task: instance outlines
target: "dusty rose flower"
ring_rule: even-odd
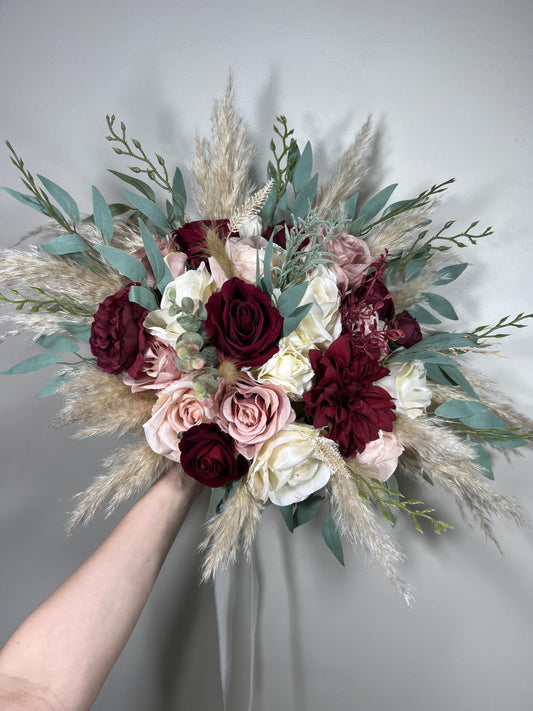
[[[355,458],[359,463],[371,466],[375,469],[370,476],[383,482],[390,478],[396,469],[398,464],[398,459],[404,450],[404,448],[393,433],[380,430],[378,438],[366,444],[365,448],[362,452],[357,454]]]
[[[231,261],[234,269],[234,275],[246,282],[254,285],[256,281],[256,272],[257,256],[259,256],[260,268],[261,275],[263,272],[263,267],[265,250],[267,243],[265,239],[259,236],[238,239],[233,237],[226,240],[225,247],[226,253]],[[210,271],[217,287],[220,288],[224,282],[228,280],[227,276],[216,260],[211,256],[208,260]]]
[[[223,383],[214,398],[215,420],[222,430],[230,434],[235,441],[237,451],[249,459],[253,457],[263,442],[269,439],[286,424],[293,422],[295,418],[295,413],[283,388],[269,383],[258,384],[244,374],[235,384]]]
[[[187,259],[187,255],[182,252],[176,251],[176,246],[173,240],[169,236],[163,237],[153,236],[174,279],[184,273],[186,269]],[[131,254],[135,257],[142,263],[146,270],[147,274],[147,282],[148,286],[153,286],[155,282],[151,266],[144,247],[140,247]]]
[[[175,461],[180,461],[178,434],[187,430],[203,422],[209,422],[213,420],[212,400],[208,399],[201,401],[196,396],[191,378],[185,377],[172,383],[160,393],[157,401],[152,410],[152,417],[143,426],[147,442],[153,451],[163,455]]]
[[[144,353],[144,361],[135,379],[126,373],[123,377],[123,381],[126,385],[130,386],[133,392],[137,392],[150,389],[164,389],[172,382],[182,377],[183,373],[175,366],[176,355],[176,351],[167,343],[153,336],[148,336],[146,340],[146,347]]]
[[[328,268],[334,273],[338,286],[345,289],[358,287],[362,282],[365,276],[367,270],[373,260],[367,245],[363,240],[349,234],[343,233],[332,238],[327,244],[327,252],[335,256],[336,260],[328,264]]]

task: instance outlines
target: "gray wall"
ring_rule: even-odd
[[[189,161],[194,130],[207,131],[210,106],[224,85],[228,67],[234,70],[239,103],[258,144],[258,165],[265,164],[273,116],[285,112],[302,144],[312,139],[323,171],[372,111],[380,136],[374,188],[399,181],[398,197],[408,197],[435,182],[455,176],[458,181],[440,215],[464,225],[475,219],[495,226],[497,235],[459,255],[473,264],[451,293],[467,328],[531,308],[532,66],[530,2],[489,0],[330,1],[276,0],[259,5],[237,0],[190,3],[111,0],[76,3],[65,0],[0,0],[1,136],[9,137],[30,168],[69,188],[85,210],[90,210],[90,185],[96,183],[109,199],[119,199],[119,190],[105,168],[125,169],[105,140],[105,114],[114,111],[145,144],[183,166]],[[531,533],[498,524],[504,557],[464,524],[454,504],[438,491],[425,491],[425,497],[456,530],[438,538],[400,524],[395,533],[408,555],[404,573],[415,588],[417,603],[411,612],[359,553],[349,554],[343,570],[323,546],[319,529],[312,524],[290,537],[275,510],[267,511],[256,548],[261,586],[255,711],[295,711],[411,709],[503,709],[521,711],[531,708],[533,550]],[[71,497],[98,473],[100,460],[114,448],[109,441],[77,441],[50,426],[58,400],[32,400],[46,374],[1,380],[0,579],[0,640],[5,640],[20,621],[96,547],[121,514],[64,537],[63,526]],[[95,705],[96,710],[221,709],[215,612],[211,588],[198,586],[197,545],[207,502],[203,496],[195,505],[134,634]],[[475,365],[494,377],[522,410],[532,413],[531,373],[532,327],[501,344],[505,359],[478,356]],[[247,571],[240,571],[231,710],[246,709]],[[531,452],[509,463],[497,456],[496,487],[532,508]],[[0,193],[1,246],[9,246],[39,222],[39,216]],[[26,341],[2,345],[2,369],[32,353]],[[16,187],[16,176],[5,151],[0,162],[0,184]]]

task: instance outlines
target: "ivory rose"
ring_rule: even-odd
[[[289,505],[303,500],[327,484],[332,472],[317,454],[315,441],[316,433],[312,426],[301,424],[288,424],[263,444],[251,464],[248,476],[248,482],[253,495],[264,503],[268,500],[280,506]]]
[[[368,268],[373,260],[367,245],[363,240],[349,234],[343,233],[332,238],[327,244],[327,252],[335,256],[335,261],[328,264],[328,267],[335,276],[339,288],[343,287],[345,289],[357,287],[361,284]]]
[[[195,395],[193,382],[191,378],[185,377],[172,383],[166,388],[160,392],[158,399],[152,410],[152,416],[143,426],[147,442],[153,451],[175,461],[180,461],[178,433],[183,432],[203,422],[209,422],[213,420],[212,400],[208,399],[201,401]]]
[[[312,387],[314,373],[308,355],[309,345],[304,343],[294,332],[281,339],[278,352],[271,357],[261,368],[254,372],[254,376],[257,381],[263,383],[270,383],[282,387],[292,400],[300,400],[304,392]]]
[[[166,288],[163,295],[160,309],[150,312],[144,322],[144,326],[150,333],[173,346],[175,346],[177,339],[184,331],[183,327],[177,322],[177,316],[171,316],[169,310],[170,306],[175,303],[180,304],[183,298],[191,297],[197,305],[199,301],[206,302],[215,290],[215,282],[202,262],[197,269],[188,271],[174,279]]]
[[[372,466],[373,470],[371,476],[383,482],[390,478],[396,469],[398,464],[398,460],[404,449],[404,448],[393,433],[380,430],[378,438],[372,441],[367,443],[364,450],[356,455],[355,460],[361,464]]]
[[[304,343],[318,347],[326,348],[340,335],[342,326],[339,308],[340,299],[336,282],[327,269],[321,265],[310,278],[308,287],[299,305],[312,304],[312,308],[301,322],[296,330],[296,334]]]
[[[226,382],[219,387],[214,399],[215,420],[223,431],[229,433],[236,443],[236,450],[251,460],[263,442],[269,439],[281,428],[295,419],[295,413],[283,388],[270,384],[258,384],[244,374],[234,385]]]
[[[409,419],[414,419],[423,414],[431,402],[431,392],[426,383],[426,371],[422,361],[414,360],[403,363],[386,364],[390,371],[389,375],[374,383],[387,391],[395,400],[396,409],[398,413],[406,414]]]

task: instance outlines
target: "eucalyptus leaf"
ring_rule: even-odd
[[[343,548],[341,538],[334,520],[329,511],[327,511],[323,519],[322,526],[322,531],[325,543],[335,556],[338,561],[345,567]]]
[[[451,320],[457,320],[458,317],[451,303],[445,298],[438,294],[425,292],[421,295],[430,308],[432,309],[442,316]]]
[[[446,266],[438,271],[435,275],[439,278],[432,283],[437,286],[444,285],[452,282],[458,278],[464,271],[468,267],[468,263],[463,263],[459,264],[455,264]]]
[[[170,230],[170,226],[165,215],[154,201],[141,195],[136,194],[129,190],[125,189],[123,191],[127,198],[131,203],[136,208],[144,215],[156,225],[166,230]]]
[[[487,451],[481,444],[477,443],[471,444],[472,448],[476,451],[477,455],[476,460],[477,464],[482,468],[482,473],[489,479],[494,480],[494,475],[491,460],[489,455]]]
[[[268,242],[265,251],[263,265],[264,265],[263,272],[263,276],[262,281],[265,286],[266,291],[269,296],[272,296],[273,288],[271,274],[271,269],[273,253],[273,247],[274,243],[272,237]]]
[[[368,220],[365,214],[359,216],[351,222],[348,230],[351,235],[357,236],[361,231]]]
[[[440,324],[442,322],[432,314],[429,311],[419,304],[417,304],[409,308],[410,314],[420,323],[434,325]]]
[[[207,518],[209,519],[213,517],[218,513],[218,509],[219,505],[222,501],[226,493],[226,486],[220,486],[222,487],[212,488],[210,498],[207,514]]]
[[[154,279],[162,294],[166,287],[173,279],[171,272],[163,257],[155,239],[142,220],[139,218],[138,222],[141,236],[146,253],[153,272]]]
[[[280,511],[283,518],[291,534],[294,530],[295,525],[294,518],[294,504],[284,506],[280,506]]]
[[[114,228],[113,217],[105,199],[100,191],[94,186],[92,186],[93,213],[94,223],[102,235],[104,243],[109,244],[112,238]]]
[[[283,337],[287,336],[294,331],[309,312],[314,304],[310,303],[298,307],[293,311],[291,315],[285,318],[283,322],[282,333]]]
[[[112,174],[135,188],[147,198],[155,202],[155,194],[152,188],[148,184],[141,180],[132,176],[113,170],[109,170]]]
[[[47,215],[47,212],[40,201],[35,196],[28,194],[24,194],[20,192],[5,186],[0,186],[0,189],[4,191],[18,201],[24,205],[36,210],[42,214]]]
[[[318,174],[315,174],[301,189],[297,194],[295,201],[291,210],[291,213],[295,219],[303,218],[308,214],[314,199],[316,193],[318,182]]]
[[[129,300],[140,305],[149,311],[154,311],[159,309],[159,305],[151,290],[142,286],[133,285],[130,289],[129,294]]]
[[[364,216],[368,222],[379,214],[384,208],[390,197],[396,188],[398,184],[392,184],[383,189],[363,205],[360,210],[358,217]]]
[[[80,217],[78,205],[68,192],[52,181],[41,175],[37,175],[37,176],[51,196],[73,221],[75,223],[79,221]]]
[[[294,188],[296,195],[310,181],[311,177],[313,160],[311,143],[308,140],[291,174],[291,182]]]
[[[506,423],[500,418],[489,411],[485,405],[477,400],[472,401],[457,400],[453,401],[448,401],[442,404],[435,409],[435,414],[446,419],[457,419],[467,426],[477,429],[506,429]]]
[[[80,253],[88,249],[88,245],[83,238],[76,234],[67,234],[59,236],[47,243],[38,245],[38,250],[60,256]]]
[[[73,353],[79,351],[79,345],[69,337],[63,334],[45,334],[36,339],[36,343],[47,350],[63,353]]]
[[[88,343],[90,338],[91,332],[91,327],[90,325],[73,322],[62,321],[64,322],[59,322],[59,326],[65,330],[71,335],[81,341]]]
[[[404,281],[411,281],[419,275],[425,267],[427,262],[423,259],[411,259],[406,265],[403,271],[403,275]]]
[[[30,357],[13,366],[6,371],[0,372],[0,375],[13,375],[24,374],[42,369],[59,362],[61,358],[60,355],[53,353],[42,353]]]
[[[69,379],[69,375],[65,373],[61,373],[56,376],[35,394],[35,398],[41,398],[49,396],[55,394],[62,385]]]
[[[277,300],[277,308],[283,318],[287,317],[293,313],[300,303],[307,289],[309,282],[305,281],[281,293]]]
[[[303,501],[297,503],[294,516],[295,528],[306,523],[312,519],[319,511],[322,501],[322,497],[316,494],[313,494]]]
[[[173,177],[172,184],[172,189],[175,194],[178,195],[180,202],[177,206],[182,217],[184,216],[186,206],[187,202],[187,195],[184,181],[183,176],[179,168],[180,167],[176,167]],[[173,200],[175,203],[176,201],[174,198]]]
[[[125,252],[120,249],[107,245],[95,245],[95,248],[112,267],[121,274],[134,282],[141,282],[147,279],[147,273],[143,264],[134,256]]]
[[[441,365],[440,367],[445,376],[449,378],[452,383],[457,385],[463,389],[468,394],[472,397],[478,399],[478,396],[469,382],[461,372],[457,366],[453,365]]]
[[[354,218],[359,196],[359,192],[355,192],[345,203],[344,208],[344,215],[347,220],[353,220]]]

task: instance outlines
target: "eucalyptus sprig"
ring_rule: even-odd
[[[413,245],[411,252],[428,251],[430,257],[432,252],[438,251],[442,252],[450,250],[454,246],[461,248],[467,247],[469,245],[476,245],[478,240],[494,233],[491,226],[487,227],[481,232],[473,232],[479,223],[479,221],[474,221],[465,229],[453,235],[445,234],[455,223],[455,220],[450,220],[444,224],[442,228],[435,234],[426,240],[427,230],[420,233]],[[437,244],[437,242],[443,242],[443,244]]]
[[[287,124],[287,120],[284,114],[276,117],[279,127],[274,123],[273,128],[274,132],[282,142],[278,152],[275,139],[271,139],[270,146],[276,165],[269,161],[267,168],[268,177],[274,181],[273,189],[274,191],[274,198],[269,206],[270,210],[268,223],[272,222],[276,208],[284,195],[291,177],[291,171],[297,162],[298,154],[298,148],[296,140],[292,137],[294,133],[294,129],[288,129]]]
[[[0,302],[15,304],[17,312],[27,308],[29,313],[36,313],[43,311],[50,313],[64,312],[71,315],[91,317],[94,315],[92,311],[68,295],[63,293],[59,293],[60,299],[57,295],[49,294],[43,289],[36,287],[29,287],[42,298],[34,298],[26,296],[17,290],[11,288],[7,290],[19,298],[9,298],[0,292]]]
[[[490,338],[494,338],[499,339],[507,337],[511,334],[504,332],[504,329],[513,328],[524,328],[527,324],[523,323],[524,320],[533,318],[533,313],[525,314],[523,312],[514,317],[507,315],[503,317],[494,325],[482,325],[477,328],[468,335],[478,340],[484,340]]]

